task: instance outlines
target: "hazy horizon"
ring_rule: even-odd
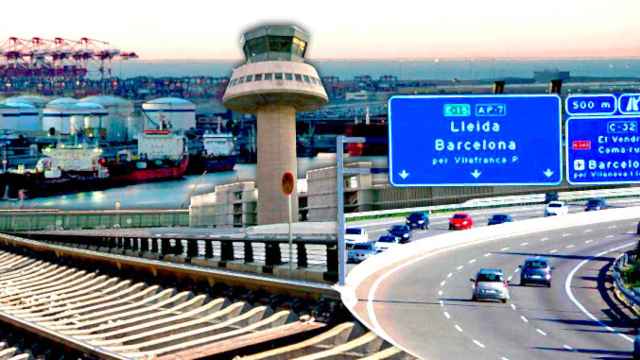
[[[242,3],[203,2],[195,0],[142,2],[114,0],[107,3],[75,0],[48,1],[34,0],[29,3],[35,11],[27,11],[20,2],[9,2],[3,7],[4,13],[16,15],[6,17],[0,24],[0,33],[27,39],[33,37],[78,39],[85,36],[106,41],[123,51],[135,51],[143,58],[150,60],[197,59],[241,59],[240,39],[243,31],[264,23],[294,23],[308,30],[311,36],[308,57],[314,59],[440,59],[493,58],[499,59],[562,58],[615,58],[640,56],[640,24],[637,20],[640,4],[638,0],[541,0],[531,3],[506,0],[488,0],[484,1],[450,0],[444,2],[408,1],[391,4],[386,1],[350,2],[335,0],[307,3],[291,0],[265,1],[246,1]]]

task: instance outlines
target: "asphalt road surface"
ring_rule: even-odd
[[[367,308],[367,299],[372,282],[366,280],[356,292],[359,301],[356,310],[365,321],[378,324],[397,343],[411,352],[425,359],[569,359],[629,359],[635,325],[628,310],[613,298],[608,272],[615,257],[634,246],[639,239],[635,233],[637,222],[626,221],[552,231],[494,241],[466,247],[423,259],[393,272],[380,283]],[[511,280],[511,300],[506,304],[495,302],[471,302],[471,279],[481,267],[501,268]],[[552,288],[519,285],[519,266],[526,257],[543,256],[549,258],[554,268]]]

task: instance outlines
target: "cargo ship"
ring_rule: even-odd
[[[238,156],[235,152],[235,140],[232,134],[219,132],[217,133],[206,133],[202,135],[202,141],[203,149],[199,154],[191,159],[190,170],[193,173],[232,171],[238,160]]]
[[[146,130],[138,137],[138,153],[136,157],[129,149],[118,152],[114,160],[107,161],[105,165],[109,173],[109,182],[114,186],[119,186],[145,182],[181,179],[185,174],[190,161],[186,147],[186,139],[181,135],[173,134],[168,130]]]
[[[70,193],[99,190],[145,182],[173,180],[182,178],[186,172],[189,160],[185,145],[185,138],[179,135],[171,134],[169,130],[146,130],[138,138],[138,154],[134,155],[129,149],[118,152],[115,159],[106,159],[101,148],[95,144],[84,143],[78,144],[59,143],[55,146],[43,149],[43,157],[39,159],[34,169],[20,169],[7,171],[2,176],[2,183],[4,187],[3,200],[35,198]]]
[[[43,157],[38,160],[34,169],[25,169],[21,167],[17,169],[8,171],[3,174],[4,182],[3,199],[22,199],[93,190],[109,187],[109,172],[102,157],[102,150],[94,144],[84,143],[67,143],[59,142],[56,146],[43,149]]]

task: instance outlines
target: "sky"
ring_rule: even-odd
[[[300,25],[311,33],[308,57],[314,59],[380,59],[567,58],[640,57],[640,0],[398,0],[394,1],[324,0],[319,1],[299,0],[243,1],[217,0],[100,0],[32,0],[27,2],[13,1],[3,4],[3,18],[0,24],[0,39],[10,36],[77,39],[83,36],[107,41],[124,51],[136,51],[144,60],[217,59],[241,59],[240,36],[245,29],[267,22],[290,22]]]

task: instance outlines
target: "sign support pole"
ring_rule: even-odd
[[[337,136],[336,158],[337,164],[336,169],[337,193],[336,191],[337,205],[337,230],[338,250],[338,286],[345,286],[346,253],[345,234],[344,199],[344,143],[345,137],[341,135]]]
[[[292,278],[293,268],[293,245],[292,222],[292,197],[290,193],[288,196],[287,194],[288,200],[288,234],[289,256],[289,277]]]

